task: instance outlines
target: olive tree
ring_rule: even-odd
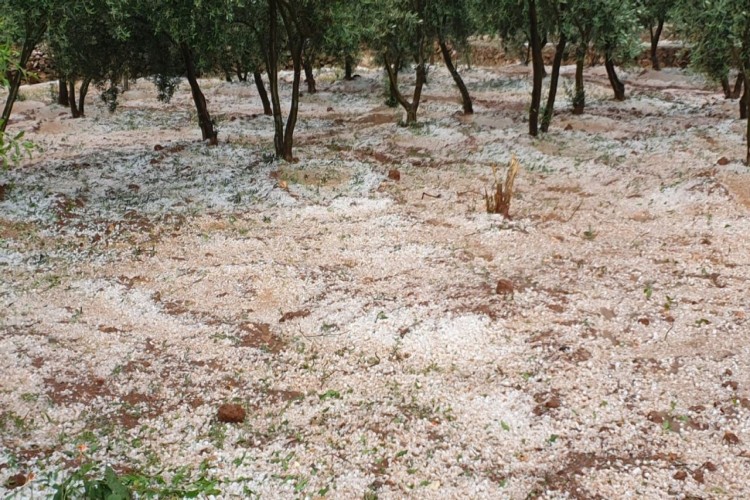
[[[15,68],[9,80],[9,89],[4,108],[0,117],[0,132],[5,132],[15,100],[17,99],[23,75],[23,71],[35,47],[40,43],[46,32],[49,12],[54,0],[3,0],[0,4],[0,18],[3,22],[6,48],[12,43],[20,47],[20,52],[6,52],[6,57],[11,56],[13,60],[10,67]]]
[[[375,0],[370,3],[372,19],[372,23],[370,44],[384,66],[391,94],[406,112],[406,125],[417,123],[417,113],[421,100],[423,88],[427,80],[427,56],[431,40],[425,22],[427,0]],[[402,91],[399,84],[399,72],[413,64],[415,72],[415,81],[411,101]]]
[[[115,20],[111,16],[106,4],[95,0],[71,0],[55,7],[51,12],[49,22],[48,39],[60,81],[67,84],[63,97],[70,109],[73,119],[85,115],[85,99],[91,83],[103,85],[110,82],[118,82],[124,73],[129,61],[130,52],[126,41],[117,37]],[[80,79],[78,100],[76,98],[76,83]]]
[[[665,23],[676,0],[635,0],[636,14],[639,22],[641,26],[649,31],[650,39],[650,58],[653,69],[659,71],[661,67],[658,55],[658,46],[663,30]]]
[[[30,151],[31,144],[23,140],[23,131],[13,135],[9,135],[2,131],[0,133],[0,168],[8,168],[10,164],[18,162],[23,155],[24,151]],[[13,64],[15,54],[11,46],[10,39],[0,39],[0,88],[8,88],[9,81],[6,75],[13,69],[16,69]],[[4,26],[3,19],[0,19],[0,30],[4,30]]]
[[[543,80],[546,74],[542,53],[542,49],[548,33],[551,29],[549,25],[554,19],[548,14],[550,4],[544,0],[479,0],[476,7],[485,13],[483,30],[499,34],[505,43],[525,41],[531,54],[532,70],[532,85],[531,102],[529,108],[529,134],[533,136],[537,135],[539,131],[539,120],[542,109],[541,105],[543,86]]]
[[[118,21],[118,31],[121,37],[129,38],[146,36],[154,40],[168,40],[170,44],[169,50],[165,58],[158,55],[152,61],[166,63],[163,76],[170,77],[174,66],[171,61],[176,59],[180,61],[183,73],[187,79],[197,114],[203,140],[215,145],[219,140],[208,107],[207,101],[198,81],[201,72],[216,67],[215,62],[212,58],[218,53],[217,45],[224,41],[223,33],[233,19],[234,8],[241,0],[218,0],[211,2],[199,0],[123,0],[118,2],[110,2],[110,9]],[[135,26],[149,31],[145,34],[134,29]],[[161,68],[155,68],[157,73],[162,73]]]
[[[750,11],[746,0],[680,0],[675,10],[675,16],[679,29],[691,46],[691,65],[700,71],[718,80],[724,78],[732,69],[736,69],[739,73],[745,88],[740,104],[740,117],[747,119],[746,142],[746,163],[750,166],[750,120],[747,113],[750,108],[750,26]]]
[[[472,15],[472,0],[435,0],[427,3],[426,14],[426,20],[429,32],[436,39],[445,64],[461,94],[464,114],[473,114],[473,107],[471,97],[465,84],[453,61],[449,44],[452,48],[464,51],[470,50],[468,39],[476,30],[475,19]]]
[[[582,114],[585,108],[584,67],[587,54],[592,47],[602,52],[608,76],[617,100],[625,99],[624,88],[615,71],[615,61],[630,58],[637,49],[638,40],[636,26],[635,10],[630,0],[572,0],[567,2],[564,19],[565,29],[571,38],[571,42],[575,47],[576,68],[575,77],[575,87],[573,99],[573,114]]]

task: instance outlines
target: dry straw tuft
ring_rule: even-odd
[[[510,206],[513,195],[513,188],[516,176],[520,168],[520,164],[514,155],[512,158],[506,174],[505,182],[501,183],[498,178],[498,168],[496,164],[492,165],[493,176],[494,180],[493,190],[493,194],[488,193],[485,187],[485,199],[487,212],[494,214],[501,214],[506,218],[510,218],[509,214]]]

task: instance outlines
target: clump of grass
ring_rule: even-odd
[[[514,155],[510,162],[506,175],[504,183],[498,178],[498,166],[493,163],[492,168],[494,181],[492,192],[489,194],[485,188],[485,200],[487,213],[494,214],[501,214],[506,218],[510,218],[509,213],[511,203],[514,191],[513,190],[515,180],[520,168],[520,164]]]

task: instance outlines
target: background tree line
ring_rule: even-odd
[[[160,98],[168,101],[181,77],[189,84],[203,139],[215,145],[219,138],[198,78],[208,73],[245,81],[252,75],[266,114],[273,116],[275,154],[291,161],[302,84],[310,94],[316,92],[314,69],[323,54],[343,66],[345,78],[354,78],[353,70],[363,51],[370,51],[384,71],[390,103],[404,108],[407,124],[415,123],[432,56],[436,49],[455,82],[465,113],[473,113],[471,98],[453,59],[456,50],[467,52],[471,35],[500,35],[507,49],[526,52],[532,67],[532,89],[528,123],[530,135],[547,131],[552,124],[561,64],[570,57],[576,65],[572,112],[585,113],[586,95],[583,67],[594,57],[603,62],[616,101],[627,98],[616,67],[632,63],[641,52],[640,35],[649,33],[651,65],[660,70],[657,46],[665,26],[670,26],[691,49],[691,65],[721,83],[727,98],[739,99],[740,116],[746,120],[750,106],[750,11],[746,0],[362,0],[358,2],[339,0],[43,0],[4,0],[0,7],[0,82],[10,89],[0,119],[0,149],[4,155],[14,140],[4,134],[23,77],[22,71],[36,46],[45,41],[55,59],[59,80],[59,102],[70,107],[72,117],[84,116],[86,92],[93,83],[103,89],[103,96],[114,108],[118,93],[126,89],[129,79],[149,77],[157,84]],[[290,66],[293,75],[290,102],[283,104],[279,88],[279,71]],[[555,48],[549,76],[543,61],[542,49],[549,43]],[[415,74],[408,89],[399,76],[408,72]],[[747,160],[750,165],[750,121],[747,123]],[[542,95],[544,78],[550,78],[546,97]]]

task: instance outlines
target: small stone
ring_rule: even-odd
[[[718,165],[723,166],[724,166],[730,163],[729,159],[726,159],[728,158],[722,156],[717,162]]]
[[[645,326],[647,326],[650,324],[650,320],[647,318],[641,318],[637,321],[641,324]]]
[[[722,387],[729,388],[734,391],[737,391],[738,387],[738,383],[736,381],[730,380],[725,382],[722,385]]]
[[[332,107],[327,107],[327,112],[333,112],[334,110],[334,108]]]
[[[710,472],[715,472],[717,469],[716,465],[709,461],[706,461],[702,466],[703,469]]]
[[[694,480],[698,483],[703,484],[705,481],[704,473],[702,469],[698,469],[694,471],[693,470],[692,476]]]
[[[219,407],[217,417],[220,422],[229,423],[243,423],[246,417],[246,413],[242,406],[235,404],[223,404]]]
[[[565,128],[563,129],[566,131],[572,131],[573,129],[572,124],[567,124]]]
[[[396,169],[390,169],[388,173],[388,178],[395,181],[400,181],[401,178],[400,171]]]
[[[500,279],[497,284],[496,289],[496,293],[503,295],[513,294],[514,288],[512,281],[505,279]]]
[[[678,470],[673,476],[673,478],[680,481],[684,481],[687,477],[687,473],[683,470]]]
[[[554,409],[558,408],[561,406],[561,402],[559,398],[560,397],[554,396],[547,401],[546,401],[544,406],[547,408]]]
[[[154,147],[154,151],[160,151],[164,149],[164,146],[160,145],[161,144],[156,144]]]
[[[728,444],[732,445],[741,443],[737,435],[731,432],[727,431],[724,435],[723,437],[723,441]]]
[[[650,411],[647,415],[648,420],[652,422],[658,424],[662,424],[665,420],[665,416],[666,418],[665,412],[654,411]]]
[[[605,320],[611,320],[615,318],[616,318],[616,314],[614,310],[605,307],[601,307],[603,308],[600,308],[600,313]]]
[[[25,485],[28,480],[27,475],[22,473],[17,474],[12,476],[7,479],[4,486],[8,489],[13,489],[18,488]]]

